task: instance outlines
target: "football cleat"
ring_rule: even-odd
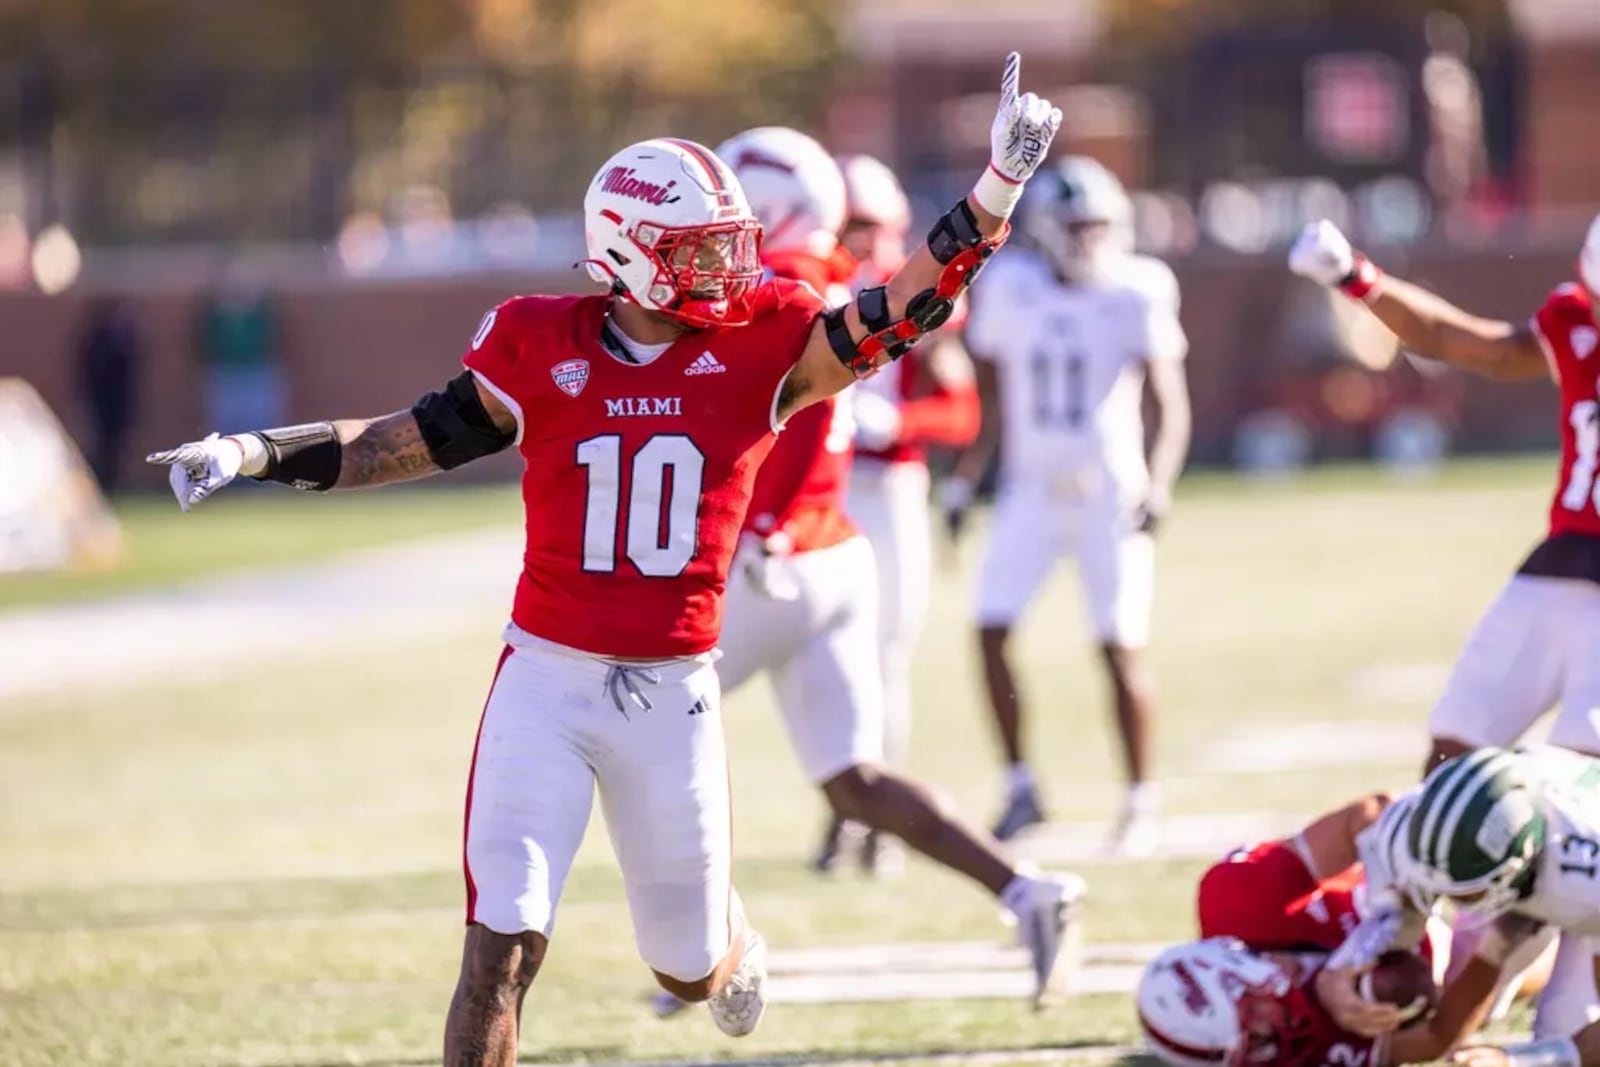
[[[719,993],[708,1000],[707,1005],[714,1022],[723,1033],[732,1037],[746,1036],[754,1031],[765,1011],[765,984],[767,976],[766,947],[764,940],[746,920],[743,957],[740,964]]]
[[[1030,889],[1030,897],[1017,914],[1019,935],[1030,956],[1035,983],[1033,1003],[1036,1010],[1048,1006],[1065,993],[1081,953],[1082,935],[1081,909],[1087,889],[1082,878],[1073,873],[1044,875],[1035,879]]]
[[[871,878],[882,880],[892,880],[904,876],[906,861],[906,849],[900,839],[891,834],[876,830],[870,830],[863,841],[860,856],[861,872]]]
[[[1124,859],[1147,858],[1154,853],[1160,841],[1160,830],[1157,812],[1153,806],[1134,803],[1130,800],[1123,808],[1112,828],[1105,845],[1105,852],[1110,857]]]
[[[1009,841],[1025,828],[1043,823],[1045,819],[1035,791],[1031,788],[1013,791],[1009,796],[1006,807],[990,832],[998,841]]]
[[[853,820],[846,820],[831,815],[821,843],[810,865],[818,873],[831,874],[836,871],[840,862],[848,855],[855,853],[865,865],[866,859],[862,851],[869,833],[865,826]]]

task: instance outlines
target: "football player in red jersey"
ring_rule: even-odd
[[[891,767],[905,764],[911,723],[911,663],[927,606],[932,560],[929,514],[928,446],[965,447],[976,437],[980,419],[979,397],[970,360],[958,337],[965,313],[964,301],[947,325],[900,360],[853,389],[854,453],[846,508],[873,548],[878,574],[878,654],[884,697],[884,760]],[[861,263],[853,287],[880,284],[903,264],[910,223],[910,205],[894,173],[877,158],[853,154],[837,160],[845,181],[847,212],[841,241]],[[863,842],[862,859],[869,869],[894,869],[898,855],[896,839],[872,831]],[[835,821],[818,859],[838,855],[843,826]]]
[[[610,287],[606,296],[514,298],[485,315],[464,358],[467,371],[408,409],[386,415],[205,438],[148,457],[170,467],[170,482],[185,511],[242,474],[310,490],[372,486],[415,479],[514,446],[523,454],[527,544],[507,638],[483,713],[468,779],[464,839],[468,929],[445,1037],[446,1064],[511,1064],[515,1060],[521,1003],[545,956],[559,898],[598,790],[627,892],[638,949],[663,988],[689,1001],[708,1001],[717,1026],[735,1037],[752,1031],[764,1010],[765,950],[731,887],[730,807],[717,678],[711,655],[719,635],[724,587],[757,470],[785,421],[898,355],[949,316],[953,301],[1007,233],[1006,219],[1059,127],[1060,111],[1018,86],[1020,60],[1008,56],[988,166],[975,186],[929,233],[929,242],[872,299],[830,311],[803,285],[759,279],[759,228],[729,167],[697,143],[661,137],[625,148],[595,174],[584,203],[589,274]]]
[[[727,619],[718,671],[726,690],[734,690],[760,671],[769,672],[789,735],[809,778],[819,786],[837,816],[901,836],[918,851],[985,886],[1017,917],[1043,993],[1058,955],[1055,917],[1082,897],[1082,882],[1074,876],[1035,878],[1022,873],[1001,854],[997,843],[951,816],[924,786],[883,767],[883,693],[877,653],[876,584],[873,549],[843,509],[851,462],[850,405],[859,385],[792,418],[758,474],[743,536],[745,542],[727,594]],[[803,282],[837,305],[851,298],[844,284],[855,272],[855,261],[836,244],[845,213],[845,188],[838,166],[819,143],[793,129],[767,127],[746,131],[720,146],[717,153],[734,168],[766,233],[778,235],[762,254],[775,276]]]
[[[1600,338],[1594,303],[1600,296],[1600,216],[1590,226],[1578,263],[1578,281],[1559,286],[1526,324],[1479,318],[1416,285],[1383,273],[1327,220],[1308,225],[1289,253],[1292,271],[1361,300],[1397,335],[1402,345],[1420,355],[1497,380],[1526,380],[1549,376],[1560,390],[1562,450],[1558,482],[1550,510],[1548,536],[1534,549],[1478,623],[1429,722],[1433,743],[1426,768],[1473,748],[1510,745],[1552,705],[1560,705],[1548,742],[1591,755],[1600,755],[1600,723],[1593,714],[1600,697],[1600,529],[1600,398],[1594,354]]]

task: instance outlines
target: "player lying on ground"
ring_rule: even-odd
[[[1190,408],[1184,365],[1188,344],[1178,319],[1178,286],[1169,268],[1158,260],[1132,253],[1131,206],[1119,182],[1100,163],[1086,157],[1067,157],[1040,175],[1023,210],[1029,249],[1008,249],[974,292],[965,338],[976,360],[983,411],[980,435],[944,488],[947,508],[965,509],[998,448],[1000,481],[980,579],[976,615],[987,695],[1007,763],[1007,797],[993,833],[1004,840],[1045,817],[1023,745],[1023,710],[1007,650],[1011,632],[1062,556],[1074,557],[1108,679],[1129,788],[1108,844],[1115,853],[1147,854],[1154,845],[1158,792],[1148,763],[1154,687],[1143,662],[1153,598],[1155,528],[1170,506],[1173,486],[1184,464],[1190,437]],[[1147,379],[1158,423],[1147,464],[1141,404]]]
[[[1537,1008],[1533,1040],[1501,1047],[1483,1046],[1460,1050],[1453,1058],[1476,1067],[1575,1067],[1600,1065],[1600,998],[1595,994],[1600,957],[1594,937],[1600,936],[1600,761],[1554,747],[1517,751],[1485,747],[1441,763],[1414,792],[1410,813],[1390,832],[1401,901],[1417,903],[1443,897],[1462,915],[1482,924],[1481,942],[1473,962],[1445,991],[1440,1011],[1443,1016],[1455,987],[1475,969],[1485,983],[1498,962],[1511,971],[1515,959],[1552,930],[1559,931],[1560,946]],[[1364,918],[1341,951],[1349,965],[1360,968],[1390,946],[1400,915],[1379,910]]]
[[[1561,463],[1546,539],[1533,550],[1479,622],[1456,663],[1449,684],[1429,719],[1433,743],[1426,767],[1478,746],[1513,744],[1551,705],[1560,705],[1549,743],[1600,756],[1600,722],[1592,714],[1600,699],[1600,553],[1600,399],[1593,359],[1600,334],[1593,307],[1600,290],[1600,216],[1591,225],[1578,262],[1578,281],[1559,286],[1526,324],[1477,317],[1413,284],[1383,273],[1326,220],[1307,227],[1290,251],[1289,266],[1297,273],[1363,301],[1398,337],[1405,349],[1501,381],[1552,378],[1560,390]]]
[[[912,721],[912,659],[927,610],[933,553],[929,516],[928,447],[966,447],[978,431],[980,405],[969,357],[958,337],[966,316],[964,300],[946,324],[902,358],[852,389],[851,404],[855,452],[849,478],[847,510],[873,548],[878,584],[877,648],[883,688],[883,749],[886,766],[905,765]],[[852,291],[881,284],[904,264],[910,223],[910,203],[891,169],[871,156],[851,155],[837,160],[845,180],[847,217],[839,242],[860,262]],[[894,836],[832,821],[817,857],[819,869],[828,869],[857,842],[863,868],[870,873],[895,873],[903,864],[903,852]]]
[[[709,1001],[716,1025],[733,1036],[751,1032],[764,1010],[764,949],[731,885],[730,811],[718,683],[711,656],[719,634],[724,587],[757,470],[784,421],[886,362],[949,314],[954,299],[1007,233],[1006,219],[1059,127],[1060,111],[1018,88],[1019,58],[1008,57],[986,172],[883,290],[834,312],[801,285],[760,281],[758,225],[730,168],[699,144],[669,138],[642,142],[618,153],[593,177],[584,204],[589,273],[611,289],[607,296],[515,298],[486,315],[464,359],[468,371],[408,409],[383,416],[208,438],[148,457],[171,468],[171,485],[185,511],[243,474],[304,489],[358,488],[416,479],[515,446],[523,454],[527,546],[504,651],[485,707],[468,779],[464,850],[468,925],[459,979],[446,1026],[446,1064],[514,1063],[521,1003],[544,958],[562,887],[586,827],[596,786],[625,883],[638,949],[663,988],[688,1001]]]
[[[924,784],[883,766],[883,690],[878,658],[875,560],[871,547],[843,510],[851,461],[850,404],[860,385],[792,417],[758,474],[728,595],[719,676],[730,693],[764,670],[769,674],[790,739],[809,779],[816,783],[837,815],[898,836],[922,854],[988,888],[1015,917],[1034,964],[1037,998],[1047,993],[1058,954],[1058,917],[1074,910],[1084,888],[1076,876],[1033,878],[1022,874],[994,841],[951,814]],[[811,138],[789,128],[765,127],[742,133],[717,149],[734,169],[765,232],[779,235],[763,248],[763,261],[776,276],[806,283],[832,303],[847,303],[855,262],[836,242],[846,205],[843,179],[833,158]]]
[[[1355,976],[1344,967],[1350,937],[1375,910],[1374,902],[1390,894],[1392,834],[1405,828],[1416,795],[1408,793],[1393,805],[1385,794],[1371,794],[1316,820],[1291,837],[1235,850],[1203,875],[1196,895],[1200,939],[1173,947],[1156,959],[1143,975],[1136,999],[1147,1044],[1165,1061],[1189,1067],[1198,1063],[1271,1063],[1295,1067],[1373,1067],[1438,1059],[1478,1026],[1494,1002],[1502,968],[1464,959],[1435,1005],[1432,971],[1439,972],[1449,943],[1439,922],[1416,910],[1387,930],[1387,951],[1363,967],[1364,980],[1377,996],[1343,995]],[[1330,991],[1342,1007],[1337,1019],[1326,999]]]

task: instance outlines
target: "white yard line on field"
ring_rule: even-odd
[[[520,564],[521,532],[508,529],[361,551],[320,563],[259,570],[247,574],[199,580],[165,590],[87,603],[31,608],[0,614],[0,699],[85,684],[122,684],[141,677],[188,678],[218,676],[273,654],[398,634],[433,632],[479,623],[491,633],[508,609]]]
[[[1141,859],[1216,857],[1242,843],[1271,839],[1293,832],[1304,822],[1303,813],[1279,813],[1258,812],[1226,815],[1168,816],[1159,820],[1154,851]],[[1012,844],[1018,855],[1041,865],[1071,865],[1108,860],[1105,847],[1111,827],[1111,822],[1053,822],[1020,835]]]
[[[1426,729],[1423,723],[1387,720],[1312,722],[1288,722],[1278,725],[1255,725],[1239,733],[1228,735],[1202,748],[1186,769],[1189,773],[1230,774],[1395,762],[1420,763],[1427,751]]]
[[[1030,996],[1034,982],[1027,952],[1018,946],[994,942],[914,943],[774,950],[770,962],[769,995],[774,1003],[853,1003],[914,1000],[1021,999]],[[1070,978],[1072,994],[1128,994],[1134,989],[1144,964],[1164,947],[1158,944],[1092,944],[1085,947],[1081,963]]]

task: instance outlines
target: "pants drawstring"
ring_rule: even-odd
[[[640,680],[649,685],[658,685],[662,679],[660,673],[654,669],[640,666],[611,663],[608,667],[604,685],[618,711],[628,718],[628,706],[630,702],[641,710],[649,712],[654,706],[639,685]]]

